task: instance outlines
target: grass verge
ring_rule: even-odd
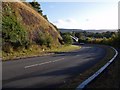
[[[82,48],[80,46],[72,45],[67,45],[69,46],[65,45],[63,46],[62,46],[58,48],[53,48],[47,51],[48,52],[57,52],[55,53],[59,52],[57,53],[62,52],[67,52],[79,49]]]
[[[65,45],[61,45],[60,47],[54,48],[50,48],[52,49],[43,47],[36,45],[31,46],[29,49],[22,49],[17,51],[13,51],[10,53],[8,53],[2,52],[2,60],[4,61],[8,60],[12,60],[16,59],[25,58],[39,56],[48,55],[53,54],[57,52],[67,52],[79,49],[82,48],[80,46],[72,45],[67,46]],[[42,49],[43,48],[45,49]]]
[[[92,75],[99,69],[109,61],[115,54],[114,50],[106,46],[101,45],[98,47],[101,47],[105,49],[106,50],[106,54],[105,57],[92,67],[84,72],[78,75],[77,75],[70,80],[65,83],[64,85],[60,86],[60,88],[69,88],[71,90],[75,90],[76,87],[80,84],[86,79]]]
[[[0,49],[0,59],[2,56],[2,51]]]
[[[120,77],[119,79],[120,73],[120,67],[119,69],[120,61],[120,55],[119,53],[117,57],[115,60],[116,61],[112,61],[114,62],[109,66],[108,67],[102,74],[91,83],[87,85],[89,86],[85,87],[90,89],[93,88],[101,88],[108,89],[108,88],[113,90],[117,90],[115,89],[119,90],[120,86]],[[120,53],[120,49],[119,52]]]

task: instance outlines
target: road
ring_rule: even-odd
[[[61,53],[47,56],[30,58],[18,60],[10,61],[3,62],[2,66],[3,74],[3,81],[2,79],[3,84],[3,88],[47,88],[45,87],[49,88],[56,87],[63,84],[73,77],[78,74],[82,74],[82,72],[83,72],[94,65],[104,57],[106,53],[106,50],[100,47],[96,46],[83,45],[81,49],[79,50],[74,51],[65,53]]]

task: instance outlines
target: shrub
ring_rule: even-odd
[[[61,37],[63,37],[63,40],[65,44],[69,45],[73,43],[73,41],[69,34],[65,34]]]
[[[50,35],[40,32],[39,31],[38,36],[36,40],[36,44],[37,43],[40,45],[44,45],[50,48],[51,48],[53,41],[52,35],[51,37]]]
[[[35,43],[42,45],[46,45],[46,39],[43,33],[39,32],[38,35],[38,36],[35,41],[37,42]]]
[[[54,39],[50,36],[48,36],[46,37],[47,47],[51,48],[53,40]]]
[[[27,32],[25,29],[16,18],[14,15],[10,14],[8,15],[6,15],[2,17],[2,37],[4,45],[6,43],[8,43],[14,47],[12,48],[17,48],[21,46],[24,46],[25,47],[29,45],[28,33]]]
[[[10,43],[7,43],[3,44],[2,50],[7,53],[9,53],[13,52],[13,48],[12,45],[8,44]]]
[[[80,43],[85,43],[87,41],[85,39],[79,38],[78,41]]]

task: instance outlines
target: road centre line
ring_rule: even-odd
[[[30,65],[24,67],[25,69],[37,66],[44,65],[46,64],[55,62],[63,60],[65,58],[60,58],[62,59],[53,60],[55,61],[50,61],[42,63]]]
[[[26,66],[23,68],[26,68],[24,69],[29,68],[42,65],[50,63],[52,63],[63,60],[65,58],[60,58],[62,59],[53,60],[55,61],[50,61],[42,63],[35,64]],[[81,56],[77,54],[77,55],[74,56],[76,57]]]
[[[79,56],[81,55],[77,55],[75,56]]]

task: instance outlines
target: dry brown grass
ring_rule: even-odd
[[[80,49],[82,47],[73,45],[65,46],[58,47],[54,48],[56,47],[50,49],[43,46],[36,45],[32,45],[29,49],[22,49],[18,51],[14,51],[10,53],[0,52],[1,55],[2,53],[2,57],[3,59],[1,60],[5,61],[10,60],[14,60],[22,58],[26,58],[40,56],[49,55],[53,54],[57,52],[57,53],[62,52],[67,52]]]
[[[20,6],[21,7],[21,5],[23,6],[24,9],[23,10],[25,10],[26,9],[25,13],[26,12],[26,14],[23,14],[23,15],[27,15],[30,14],[30,16],[28,16],[28,17],[31,17],[27,20],[28,22],[27,23],[29,23],[31,25],[33,24],[34,25],[34,27],[39,27],[39,24],[41,27],[44,26],[44,29],[47,31],[48,30],[49,33],[51,33],[50,30],[52,30],[52,32],[54,32],[55,34],[52,34],[52,35],[58,35],[59,36],[59,38],[61,38],[56,30],[47,20],[43,18],[38,12],[36,12],[34,9],[26,5],[24,3],[21,2],[20,4],[18,4],[18,8]],[[21,11],[21,12],[24,12],[24,11]],[[30,20],[30,18],[32,19]],[[27,17],[27,16],[24,16]],[[22,4],[20,5],[20,4]],[[27,14],[27,13],[29,13]],[[27,19],[27,18],[26,18]],[[24,19],[23,20],[24,20]],[[33,22],[32,22],[33,21]]]
[[[14,14],[15,16],[20,23],[21,21],[21,23],[26,29],[29,33],[30,38],[33,40],[36,35],[35,36],[34,32],[42,32],[47,33],[52,36],[56,44],[57,44],[59,43],[58,38],[61,39],[62,39],[62,38],[59,33],[54,27],[54,26],[49,23],[51,22],[49,22],[42,16],[36,11],[31,7],[30,8],[30,4],[26,4],[22,2],[3,2],[2,4],[4,9],[5,8],[8,6],[15,12],[12,12],[13,16]],[[3,16],[6,15],[4,11],[3,12]]]

